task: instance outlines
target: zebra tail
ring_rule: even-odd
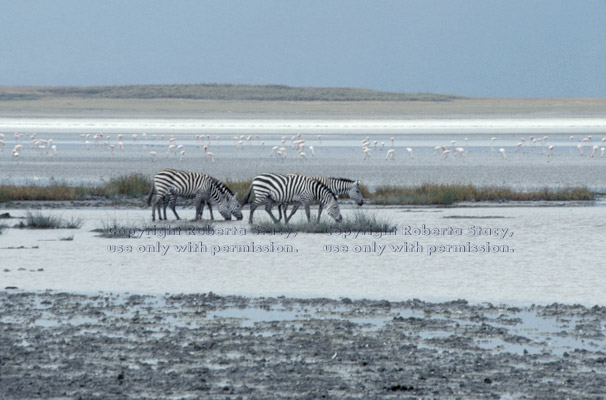
[[[152,186],[149,193],[147,200],[147,206],[149,207],[151,205],[151,201],[155,191],[155,186],[152,182]]]
[[[243,205],[247,204],[249,201],[250,196],[252,192],[253,187],[252,182],[247,192],[244,197],[242,204]]]

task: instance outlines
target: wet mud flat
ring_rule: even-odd
[[[472,305],[463,300],[441,303],[430,303],[418,300],[399,302],[341,299],[252,298],[212,294],[148,295],[97,293],[24,292],[8,288],[0,291],[0,399],[70,398],[98,399],[129,398],[211,399],[430,398],[521,398],[604,398],[606,391],[606,307],[554,304],[546,306],[517,307],[487,304]]]

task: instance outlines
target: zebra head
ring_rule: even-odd
[[[357,181],[351,187],[348,192],[348,196],[357,203],[358,206],[362,206],[364,202],[362,194],[360,188],[360,183],[361,182]]]
[[[229,199],[225,196],[221,196],[221,200],[219,201],[218,206],[219,213],[223,216],[225,220],[231,220],[231,215],[232,213],[230,208]]]
[[[326,203],[325,207],[327,211],[327,212],[331,217],[335,219],[336,222],[340,222],[342,221],[342,217],[340,211],[339,205],[335,196],[333,195]]]
[[[234,195],[227,194],[227,198],[229,210],[231,214],[239,220],[243,220],[243,215],[241,211],[241,205],[237,199],[237,191]]]

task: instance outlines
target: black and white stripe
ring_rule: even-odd
[[[243,204],[248,203],[251,195],[254,191],[255,200],[251,203],[249,221],[252,223],[254,211],[261,204],[265,203],[265,208],[274,222],[279,222],[270,211],[274,202],[280,204],[294,202],[295,206],[288,217],[285,217],[286,224],[290,220],[300,205],[304,206],[308,222],[310,219],[310,203],[315,200],[319,201],[322,206],[327,209],[328,214],[338,222],[342,220],[338,203],[336,197],[327,186],[320,182],[304,175],[284,175],[267,173],[255,177],[244,199]]]
[[[219,211],[225,219],[231,219],[232,211],[237,214],[242,218],[240,209],[241,207],[233,193],[225,191],[224,185],[214,178],[204,174],[196,172],[175,170],[173,169],[165,169],[158,172],[154,177],[154,181],[148,197],[148,206],[152,204],[152,220],[155,220],[155,210],[158,209],[159,219],[162,219],[160,207],[164,204],[164,219],[166,219],[166,203],[170,206],[176,218],[180,219],[175,209],[176,199],[179,196],[189,198],[195,198],[196,209],[195,220],[200,215],[204,203],[208,203],[211,215],[211,219],[213,219],[211,204],[218,205]]]
[[[338,198],[341,195],[348,195],[350,199],[354,200],[358,206],[362,206],[364,202],[360,187],[360,182],[345,178],[325,177],[311,177],[311,178],[319,181],[326,185]],[[286,216],[288,205],[289,204],[286,203],[279,205],[279,215],[278,220],[282,219],[282,215]],[[319,222],[323,207],[320,203],[318,214],[318,220]],[[298,175],[300,174],[292,173],[288,175]]]

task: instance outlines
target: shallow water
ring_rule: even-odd
[[[98,183],[120,175],[135,173],[153,174],[164,167],[203,171],[220,179],[246,180],[264,172],[298,172],[313,175],[344,176],[361,180],[370,187],[387,184],[415,185],[428,182],[441,183],[470,183],[480,185],[505,185],[521,188],[585,186],[598,190],[606,190],[606,119],[594,118],[374,120],[233,120],[63,119],[22,119],[0,118],[0,132],[5,132],[5,147],[0,153],[0,183],[41,183],[64,182],[72,184]],[[370,142],[368,156],[364,159],[361,144],[366,137]],[[34,140],[54,140],[43,149],[35,147]],[[293,148],[293,140],[305,140],[304,147],[298,151]],[[286,150],[285,158],[279,157],[273,149],[283,146]],[[174,145],[182,147],[168,151],[170,135],[175,137]],[[11,154],[16,145],[22,145],[18,159]],[[386,159],[387,151],[394,149],[394,160]],[[204,146],[214,155],[213,159],[204,156]],[[464,155],[455,155],[457,146],[464,149]],[[451,153],[444,157],[442,146]]]
[[[395,300],[415,298],[436,301],[463,298],[470,301],[521,304],[561,302],[605,305],[606,282],[603,278],[603,256],[604,206],[528,207],[408,208],[404,207],[374,208],[364,207],[365,211],[389,219],[398,228],[383,235],[332,231],[326,234],[298,234],[283,232],[260,232],[244,221],[215,222],[213,235],[191,226],[191,222],[184,221],[178,226],[174,220],[155,224],[155,230],[133,231],[134,238],[100,238],[91,229],[112,227],[117,220],[120,227],[153,228],[148,210],[138,209],[115,210],[106,209],[44,210],[44,214],[83,219],[84,225],[78,230],[27,230],[8,228],[0,237],[0,286],[31,290],[51,289],[82,292],[111,291],[126,291],[152,293],[177,292],[209,292],[260,296],[377,298]],[[344,206],[344,218],[351,218],[357,211],[351,206]],[[26,211],[8,209],[12,216],[24,216]],[[257,212],[255,222],[269,217],[263,212]],[[250,242],[263,247],[251,253]],[[186,208],[182,214],[187,219],[194,211]],[[481,246],[488,246],[491,252],[482,252]]]

